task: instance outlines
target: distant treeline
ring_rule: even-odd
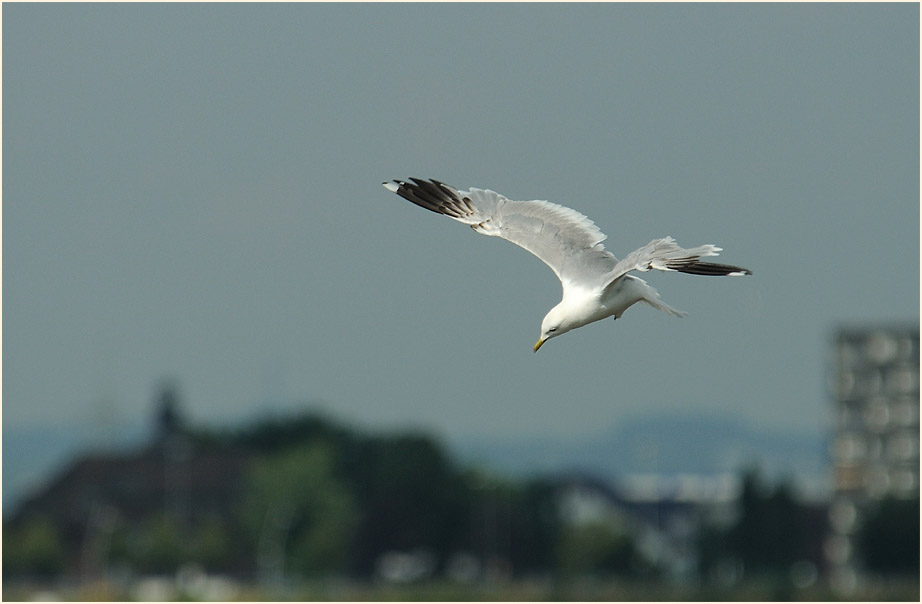
[[[283,580],[323,576],[380,577],[406,581],[438,576],[471,581],[486,577],[575,576],[656,578],[666,570],[643,552],[629,522],[572,524],[561,511],[561,477],[512,479],[457,464],[434,437],[421,433],[368,434],[315,414],[268,418],[236,430],[204,430],[173,426],[135,456],[90,456],[77,462],[43,493],[23,505],[3,529],[3,576],[45,578],[111,573],[166,574],[192,563],[208,571],[250,579]],[[747,472],[734,519],[717,525],[702,519],[695,528],[694,573],[703,580],[719,580],[729,561],[748,572],[788,576],[793,565],[807,561],[822,573],[821,541],[825,532],[826,510],[799,504],[786,485],[765,485],[756,472]],[[918,573],[919,506],[917,501],[884,503],[859,540],[869,567],[884,572]]]

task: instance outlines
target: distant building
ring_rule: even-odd
[[[233,515],[232,503],[239,498],[242,477],[249,453],[239,449],[197,445],[188,434],[181,415],[175,388],[165,384],[158,395],[151,442],[148,446],[129,452],[90,452],[78,456],[43,488],[20,503],[5,528],[17,527],[35,518],[49,518],[60,535],[67,554],[67,568],[78,569],[87,578],[100,574],[107,543],[115,527],[140,523],[164,512],[186,529],[208,519],[229,521]]]
[[[661,490],[638,498],[637,492],[629,493],[591,475],[570,473],[559,478],[559,503],[563,522],[567,527],[595,523],[609,524],[631,534],[644,557],[664,569],[675,579],[690,579],[696,570],[695,541],[695,528],[702,516],[732,504],[732,500],[703,497],[690,498],[678,489]]]
[[[830,447],[833,470],[833,500],[828,514],[831,532],[824,547],[833,586],[845,592],[854,589],[859,569],[856,557],[855,536],[868,505],[886,496],[901,498],[918,498],[920,485],[919,466],[920,462],[919,325],[915,324],[840,329],[834,337],[832,389],[834,408],[834,427]]]

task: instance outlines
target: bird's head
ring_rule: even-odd
[[[538,340],[534,347],[535,353],[548,340],[567,332],[573,327],[568,320],[566,312],[561,307],[560,303],[548,312],[542,322],[540,335]]]

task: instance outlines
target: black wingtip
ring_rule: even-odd
[[[734,276],[753,275],[751,270],[731,265],[702,262],[695,262],[695,263],[675,268],[679,272],[695,275],[710,276]]]
[[[445,194],[435,185],[432,182],[413,177],[409,178],[415,184],[411,185],[405,185],[407,195],[403,195],[403,190],[399,193],[409,200],[428,209],[439,212],[439,208],[445,200]]]
[[[428,210],[455,218],[463,215],[467,210],[457,207],[461,202],[456,193],[452,188],[434,179],[426,180],[414,177],[409,177],[410,182],[395,180],[391,183],[382,183],[386,188],[413,203]]]

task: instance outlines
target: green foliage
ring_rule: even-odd
[[[241,519],[249,535],[260,565],[276,572],[288,570],[307,576],[345,570],[348,561],[357,522],[357,510],[354,496],[336,472],[334,451],[329,444],[322,441],[313,444],[297,446],[254,460],[245,478],[246,492],[241,511]]]
[[[562,531],[558,549],[559,569],[565,576],[584,575],[606,576],[615,575],[627,576],[634,574],[645,565],[630,536],[619,530],[609,522],[597,521],[568,527]]]
[[[191,561],[198,563],[207,570],[220,570],[226,568],[233,560],[234,545],[228,528],[221,519],[214,517],[205,520],[198,524],[192,532]]]
[[[803,557],[806,546],[804,542],[805,531],[804,518],[799,506],[794,499],[789,485],[782,483],[772,490],[763,484],[757,472],[751,471],[744,474],[740,506],[740,518],[729,534],[730,545],[735,554],[742,560],[747,571],[764,572],[787,572],[792,564]]]
[[[424,547],[441,557],[460,546],[459,540],[468,526],[468,493],[460,477],[437,443],[426,436],[410,434],[365,440],[356,451],[353,464],[350,478],[362,505],[359,547],[356,570],[361,573],[371,572],[375,559],[387,550],[406,550]]]
[[[489,490],[481,488],[473,492],[477,494],[474,504],[483,512],[489,513],[490,507],[504,509],[506,513],[496,520],[508,521],[508,550],[499,551],[502,556],[507,556],[517,574],[531,574],[549,571],[557,567],[557,550],[561,527],[557,485],[550,480],[533,479],[522,483],[515,482],[497,483]],[[496,527],[500,530],[506,527]]]
[[[920,498],[900,499],[889,497],[882,500],[868,512],[866,519],[858,535],[859,550],[868,570],[883,574],[913,574],[918,576],[920,559],[919,551],[920,531]]]
[[[224,439],[235,444],[262,453],[272,453],[320,441],[327,442],[336,449],[343,450],[345,445],[353,438],[353,434],[348,430],[316,414],[301,414],[292,416],[266,418]],[[199,439],[208,438],[204,433],[199,433]]]
[[[168,574],[174,572],[185,563],[197,563],[207,570],[223,570],[232,563],[235,550],[232,536],[227,525],[218,517],[210,517],[185,527],[173,517],[163,512],[134,524],[121,523],[114,530],[109,543],[107,557],[110,562],[123,563],[140,572]]]
[[[722,584],[732,585],[744,577],[771,581],[778,591],[776,596],[781,597],[791,588],[790,573],[794,562],[812,559],[811,541],[820,539],[824,530],[821,520],[826,515],[820,511],[819,516],[812,510],[796,501],[790,485],[784,482],[773,486],[765,483],[756,469],[743,472],[741,493],[737,503],[738,519],[727,529],[706,524],[700,527],[697,540],[699,571],[703,576]]]
[[[555,553],[561,527],[561,514],[556,484],[547,480],[535,479],[526,483],[522,491],[520,510],[514,517],[517,521],[517,528],[515,532],[521,551],[515,559],[520,560],[524,570],[535,570],[551,568]]]
[[[56,576],[63,570],[65,557],[63,544],[57,529],[49,519],[42,517],[29,519],[20,527],[6,527],[3,533],[3,577],[14,575],[25,575],[46,578]]]
[[[189,543],[184,537],[182,527],[169,515],[162,513],[141,523],[133,538],[134,546],[130,551],[132,561],[140,568],[152,573],[163,574],[172,572],[189,558]]]
[[[425,549],[442,561],[459,551],[498,555],[510,561],[517,572],[539,572],[554,567],[557,523],[555,485],[548,481],[515,482],[491,481],[459,470],[436,440],[425,434],[369,435],[355,432],[314,414],[265,419],[237,432],[220,434],[196,431],[196,443],[233,448],[242,447],[257,456],[245,478],[246,494],[238,507],[236,520],[247,543],[236,548],[265,571],[309,574],[344,571],[357,577],[373,574],[376,561],[385,551]],[[504,536],[501,543],[486,543],[500,535]]]

